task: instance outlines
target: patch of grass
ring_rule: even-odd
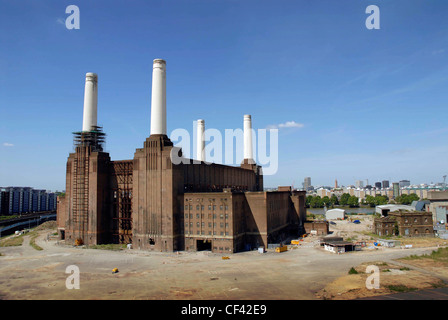
[[[38,234],[33,232],[31,237],[30,240],[30,246],[34,248],[34,249],[39,251],[43,250],[43,248],[36,244],[35,241],[38,235]]]
[[[398,292],[409,292],[418,290],[417,288],[409,287],[408,287],[404,285],[388,285],[385,287],[391,291]]]
[[[6,247],[17,246],[21,246],[23,243],[23,234],[19,236],[11,236],[1,240],[0,243],[0,247]]]
[[[443,288],[447,287],[447,283],[446,283],[442,280],[441,280],[437,283],[430,283],[430,285],[434,288]]]
[[[411,269],[407,267],[403,267],[398,270],[403,271],[407,271],[411,270]]]
[[[389,269],[386,269],[382,270],[382,272],[391,272],[391,270]]]
[[[348,274],[358,274],[359,272],[353,267],[349,270]]]
[[[448,263],[448,247],[444,248],[440,248],[436,250],[429,254],[421,255],[411,255],[401,259],[406,260],[410,260],[427,259],[431,259],[435,261],[444,262]]]
[[[6,220],[18,218],[20,216],[16,215],[4,215],[0,216],[0,221],[2,220]]]
[[[102,244],[98,245],[90,245],[85,247],[88,249],[95,249],[106,250],[117,251],[121,250],[126,249],[126,244]]]

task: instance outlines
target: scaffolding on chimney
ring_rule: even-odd
[[[96,126],[90,131],[73,132],[74,138],[74,142],[75,148],[81,146],[88,146],[92,147],[92,152],[99,152],[103,151],[103,146],[105,142],[105,138],[106,134],[102,131],[102,127]]]
[[[73,193],[72,216],[73,230],[75,230],[76,243],[80,244],[84,241],[85,233],[88,228],[89,188],[89,148],[80,147],[74,160],[73,177]]]

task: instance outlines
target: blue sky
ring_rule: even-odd
[[[54,190],[65,190],[65,167],[67,156],[73,149],[72,131],[81,131],[85,73],[94,71],[99,76],[98,121],[107,134],[106,149],[113,160],[130,159],[149,134],[152,60],[159,57],[167,60],[167,101],[168,133],[177,128],[193,129],[193,120],[204,118],[208,129],[242,128],[243,114],[252,114],[254,128],[263,128],[293,121],[301,126],[279,129],[279,169],[277,175],[265,177],[265,186],[290,185],[301,186],[304,177],[310,176],[314,185],[333,185],[335,179],[346,186],[364,178],[370,181],[411,179],[411,183],[439,182],[447,172],[448,142],[448,3],[444,0],[362,0],[292,1],[238,0],[126,1],[0,0],[0,186],[29,186]],[[381,30],[369,30],[365,27],[366,9],[370,4],[380,7]],[[73,4],[80,8],[80,30],[67,30],[65,7]]]

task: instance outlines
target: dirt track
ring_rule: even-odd
[[[285,299],[316,299],[316,293],[336,279],[347,274],[349,268],[368,261],[389,260],[414,254],[429,253],[435,248],[397,249],[380,249],[336,255],[313,246],[313,237],[302,247],[281,253],[269,252],[262,254],[255,251],[232,254],[228,260],[223,260],[221,255],[207,252],[151,253],[134,250],[115,251],[87,249],[56,245],[56,240],[46,241],[46,236],[51,231],[43,230],[37,240],[37,244],[44,249],[39,252],[28,245],[29,237],[26,236],[22,247],[0,247],[0,298],[5,299],[191,299],[245,299],[249,300],[266,299],[278,300]],[[65,284],[68,275],[65,271],[68,265],[77,265],[80,270],[80,289],[67,290]],[[118,273],[112,274],[112,268],[118,268]]]

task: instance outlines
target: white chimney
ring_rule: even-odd
[[[153,62],[152,87],[151,110],[151,121],[150,134],[153,135],[153,134],[158,135],[156,134],[166,135],[167,130],[166,127],[166,61],[161,59],[155,59]]]
[[[252,136],[252,132],[251,115],[244,115],[244,159],[248,159],[249,161],[247,162],[252,163],[254,163],[253,158],[253,153]]]
[[[84,102],[83,121],[83,125],[82,132],[91,131],[97,126],[97,108],[98,86],[98,78],[97,74],[93,73],[86,73],[85,89]]]
[[[205,161],[205,127],[204,120],[200,119],[198,120],[197,121],[197,160],[201,161]]]

